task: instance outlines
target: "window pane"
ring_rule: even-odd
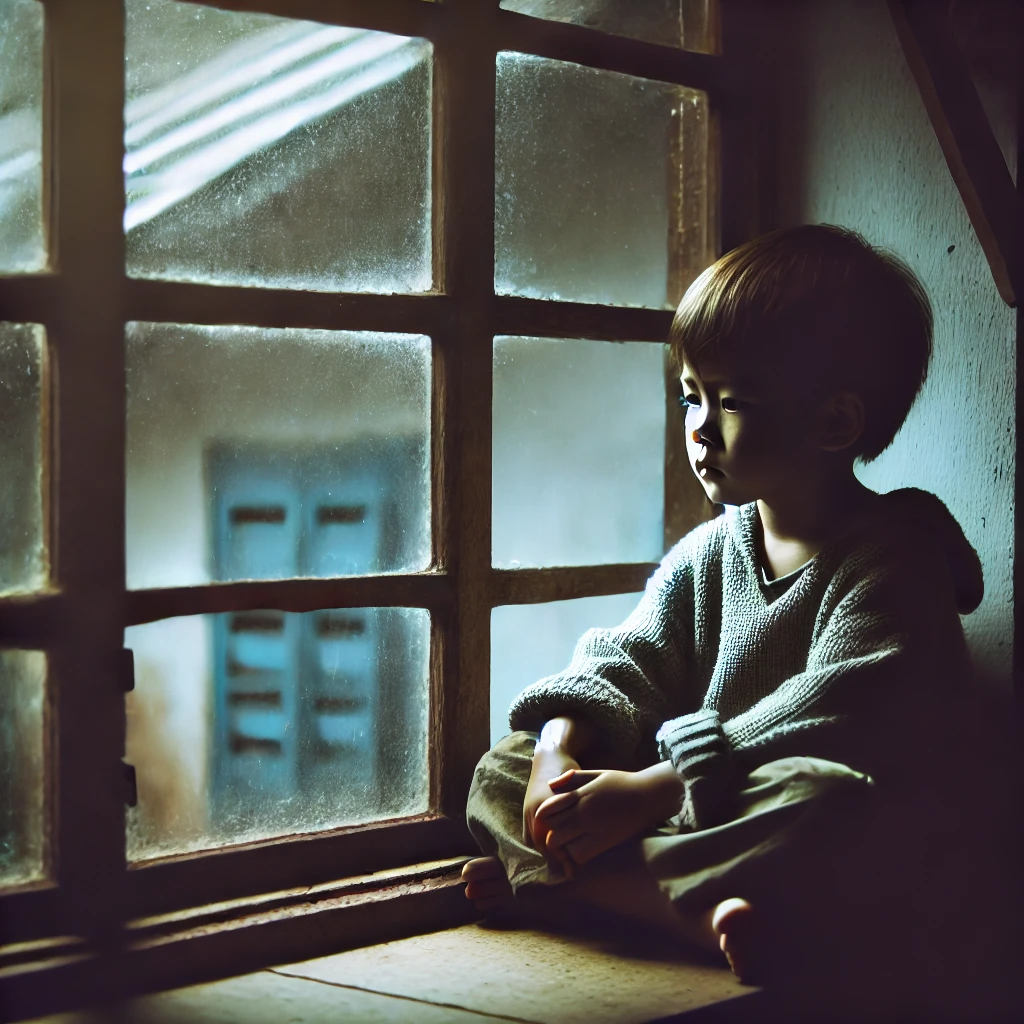
[[[497,58],[495,236],[495,286],[498,293],[608,304],[662,308],[674,304],[706,258],[707,102],[704,93],[657,82],[516,53],[500,53]]]
[[[624,621],[637,605],[641,594],[625,594],[534,605],[504,606],[493,609],[491,621],[491,744],[509,733],[508,709],[513,699],[528,685],[568,667],[576,643],[587,629],[595,627],[613,627]],[[529,637],[529,643],[523,643],[523,637]]]
[[[44,586],[48,578],[44,543],[42,421],[41,414],[44,331],[39,325],[0,323],[0,483],[0,592],[37,590]]]
[[[708,0],[501,0],[502,8],[539,18],[584,26],[612,34],[625,36],[663,45],[704,52],[712,51],[708,30]]]
[[[312,330],[132,323],[127,331],[127,575],[130,588],[174,586],[221,580],[340,576],[420,570],[430,562],[429,489],[430,342],[426,337]]]
[[[129,814],[128,855],[134,860],[297,832],[304,832],[425,812],[428,801],[427,747],[429,614],[421,609],[332,609],[302,614],[262,611],[171,619],[126,630],[126,643],[135,653],[137,687],[128,697],[127,758],[136,767],[139,801]]]
[[[40,271],[47,265],[43,229],[42,183],[43,6],[36,0],[0,0],[0,273]]]
[[[40,878],[44,872],[44,741],[45,657],[41,652],[0,651],[0,884],[12,884]]]
[[[493,418],[493,563],[499,567],[574,565],[658,560],[663,553],[665,413],[665,349],[664,345],[500,337],[495,340]]]
[[[425,40],[159,0],[128,0],[126,7],[126,195],[127,267],[131,276],[202,282],[370,292],[423,292],[431,288],[430,175],[431,47]]]

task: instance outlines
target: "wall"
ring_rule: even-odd
[[[931,490],[944,500],[981,556],[987,592],[979,610],[962,621],[980,673],[1007,693],[1010,686],[1013,627],[1016,313],[1001,300],[906,63],[885,4],[879,0],[805,1],[733,6],[733,43],[742,52],[756,38],[749,54],[759,107],[760,189],[765,228],[808,222],[838,223],[860,231],[873,243],[889,247],[905,258],[925,284],[935,309],[934,359],[926,386],[893,446],[858,475],[879,492],[910,485]],[[983,90],[1006,155],[1015,162],[1014,106],[1003,75],[986,75]],[[974,31],[992,33],[981,20]]]

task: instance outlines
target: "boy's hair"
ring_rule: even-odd
[[[896,254],[871,246],[858,232],[831,225],[807,225],[773,231],[730,251],[698,277],[684,295],[673,320],[669,341],[675,361],[699,365],[702,355],[717,355],[758,365],[775,365],[795,370],[821,398],[831,391],[848,389],[860,395],[865,404],[865,428],[853,451],[865,463],[874,459],[891,443],[924,383],[932,351],[933,315],[927,295],[915,273]]]

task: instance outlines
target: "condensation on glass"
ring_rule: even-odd
[[[495,286],[498,293],[616,305],[662,308],[674,306],[689,283],[709,263],[707,97],[701,91],[517,53],[503,52],[497,56],[495,224]]]
[[[579,25],[609,33],[663,45],[701,52],[713,52],[713,39],[709,31],[709,0],[501,0],[501,8],[543,19]]]
[[[138,803],[128,814],[128,857],[136,861],[165,855],[426,812],[429,798],[427,760],[429,613],[418,609],[347,608],[297,614],[266,610],[169,619],[125,630],[125,645],[135,652],[136,689],[128,696],[127,760],[136,768]]]
[[[500,337],[494,343],[493,428],[493,565],[504,568],[654,561],[663,555],[664,483],[666,413],[665,380],[666,345]]]
[[[39,879],[45,874],[45,820],[44,716],[46,668],[46,658],[40,651],[0,650],[0,885],[10,885]]]
[[[45,359],[44,329],[38,325],[0,322],[0,593],[33,591],[45,587],[48,573],[43,508],[45,461],[43,449],[43,370]]]
[[[129,588],[193,585],[219,580],[346,576],[421,570],[430,562],[429,440],[431,344],[424,336],[228,326],[211,327],[133,322],[127,326],[127,574]]]
[[[640,595],[635,593],[530,605],[504,606],[493,609],[491,620],[491,671],[490,716],[492,745],[509,732],[508,709],[514,698],[528,685],[563,670],[569,665],[576,643],[588,629],[613,627],[623,622],[637,605]]]
[[[432,46],[422,39],[159,0],[126,0],[125,220],[127,269],[131,276],[196,282],[334,291],[423,292],[432,288],[430,224],[430,141]]]
[[[47,263],[43,210],[43,5],[36,0],[0,0],[0,273],[30,272],[45,269]]]

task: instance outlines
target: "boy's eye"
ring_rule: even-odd
[[[742,408],[744,403],[737,399],[733,398],[722,398],[722,409],[728,412],[737,412]]]
[[[701,403],[699,396],[692,394],[684,394],[679,399],[679,404],[684,408],[699,408]]]

